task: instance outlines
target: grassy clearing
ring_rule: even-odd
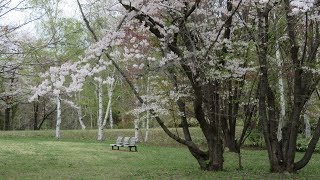
[[[45,130],[43,131],[0,131],[0,138],[14,138],[18,137],[23,138],[32,138],[51,139],[55,139],[55,130]],[[83,141],[87,141],[96,142],[97,136],[97,130],[61,130],[61,140]],[[167,135],[165,134],[163,130],[159,128],[151,129],[150,128],[148,141],[148,145],[161,146],[182,146],[173,140]],[[106,128],[104,131],[104,141],[115,141],[118,136],[134,136],[134,129],[115,129],[111,130]],[[194,141],[200,144],[204,143],[202,134],[199,128],[191,128],[191,133],[194,137]],[[172,129],[173,132],[178,132],[177,134],[183,136],[182,129]],[[140,131],[141,135],[144,134],[144,130]]]
[[[268,164],[266,151],[243,150],[243,160],[244,170],[237,171],[237,155],[230,153],[225,154],[225,172],[204,172],[198,169],[198,165],[187,149],[179,146],[161,141],[152,145],[139,144],[138,152],[130,152],[126,149],[112,151],[108,144],[114,141],[114,136],[123,131],[122,134],[131,133],[130,130],[116,130],[114,132],[106,134],[106,137],[112,137],[112,141],[108,140],[103,143],[98,143],[88,137],[95,137],[94,131],[89,131],[85,134],[83,139],[79,138],[78,131],[64,131],[65,138],[59,141],[55,141],[51,136],[52,131],[32,132],[0,132],[0,179],[129,179],[235,179],[296,179],[317,179],[320,175],[318,168],[320,165],[320,154],[315,154],[312,160],[308,166],[297,174],[286,175],[280,174],[272,174],[268,172],[269,165]],[[170,144],[170,147],[162,145],[164,144]],[[153,141],[160,138],[154,137]],[[302,154],[297,154],[301,157]]]

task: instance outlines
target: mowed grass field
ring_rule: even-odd
[[[130,135],[131,130],[107,130],[106,135],[107,139],[102,143],[96,142],[93,135],[97,132],[88,130],[86,131],[63,131],[64,137],[58,142],[52,137],[53,131],[41,131],[37,132],[29,131],[0,132],[0,179],[320,179],[320,154],[315,154],[307,167],[295,174],[273,174],[268,171],[269,166],[268,164],[266,151],[260,150],[243,150],[243,170],[237,170],[237,155],[227,152],[225,154],[225,171],[221,172],[204,172],[199,169],[195,159],[190,154],[186,148],[177,145],[173,142],[166,142],[160,138],[162,137],[161,131],[157,132],[152,132],[154,136],[151,144],[140,143],[138,146],[138,152],[130,152],[125,147],[120,150],[111,150],[109,144],[114,141],[113,137],[120,133]],[[301,157],[302,153],[297,155]]]

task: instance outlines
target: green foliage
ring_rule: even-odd
[[[261,132],[257,129],[253,129],[251,133],[247,139],[247,142],[246,140],[245,145],[252,147],[265,147],[265,144],[262,132]]]
[[[296,150],[299,152],[305,152],[308,147],[308,145],[311,139],[309,139],[299,136],[298,140],[297,141]],[[315,150],[314,151],[319,153],[320,151],[320,145],[319,142],[316,146]]]
[[[263,138],[263,134],[257,130],[254,130],[249,136],[247,140],[244,145],[244,146],[249,147],[254,147],[265,148],[265,142]],[[307,148],[310,141],[311,140],[304,137],[300,134],[298,137],[297,141],[296,150],[299,152],[305,152]],[[320,151],[320,143],[319,143],[316,145],[315,152],[319,153]]]

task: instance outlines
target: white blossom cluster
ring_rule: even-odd
[[[315,0],[292,0],[290,3],[290,4],[293,8],[292,9],[292,14],[294,15],[299,13],[302,12],[304,13],[310,11],[313,7],[315,2],[313,1]]]
[[[123,38],[124,38],[126,34],[125,31],[106,31],[105,35],[103,36],[101,40],[100,40],[96,43],[90,46],[91,47],[87,50],[85,59],[83,61],[87,62],[88,61],[96,57],[98,57],[102,55],[103,51],[107,50],[108,48],[121,45],[123,42]]]
[[[160,95],[144,95],[142,97],[145,102],[145,103],[129,112],[130,113],[136,115],[141,114],[150,110],[154,110],[155,113],[163,115],[168,115],[169,113],[168,109],[167,108],[168,100],[162,96]]]
[[[314,74],[320,75],[320,66],[313,68],[305,66],[304,65],[303,70],[310,72]]]
[[[67,62],[63,64],[59,67],[52,67],[40,77],[44,78],[43,82],[39,85],[33,88],[33,95],[29,99],[29,101],[34,101],[38,96],[42,96],[47,94],[57,96],[63,93],[69,94],[75,92],[81,91],[85,81],[86,77],[92,76],[101,72],[107,69],[105,68],[111,63],[101,60],[97,64],[93,65],[85,61],[81,61],[74,63]],[[111,79],[107,79],[104,83],[110,83]]]

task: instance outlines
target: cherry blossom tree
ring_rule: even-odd
[[[83,16],[88,28],[97,42],[88,51],[98,57],[105,54],[128,83],[141,104],[145,104],[145,98],[139,94],[128,74],[118,64],[123,59],[128,65],[134,60],[134,68],[144,69],[146,63],[148,70],[161,68],[167,72],[167,80],[172,83],[165,83],[171,91],[167,96],[158,92],[158,96],[152,95],[156,102],[148,105],[143,109],[150,112],[167,134],[178,142],[186,145],[203,170],[223,170],[223,149],[224,129],[230,129],[232,138],[235,130],[235,122],[239,104],[236,99],[240,97],[239,92],[242,86],[241,82],[246,72],[253,69],[245,67],[248,62],[243,61],[240,53],[237,59],[231,52],[231,48],[240,48],[235,52],[240,52],[240,49],[246,49],[247,45],[238,41],[234,44],[229,40],[231,36],[230,31],[231,24],[230,20],[235,13],[225,14],[220,20],[219,15],[224,14],[218,10],[206,11],[207,5],[214,7],[218,5],[209,2],[202,4],[198,1],[193,3],[181,2],[162,2],[154,1],[150,2],[136,1],[129,4],[119,1],[128,13],[118,27],[116,32],[107,32],[99,41],[91,25]],[[161,111],[167,107],[168,98],[174,99],[177,103],[185,138],[180,137],[169,130],[160,117]],[[187,119],[186,108],[192,104],[195,117],[198,121],[208,144],[208,150],[202,150],[192,140]],[[216,29],[212,24],[203,24],[199,17],[206,17],[207,12],[217,14],[215,22],[223,24]],[[156,40],[156,45],[150,46],[152,39]],[[237,145],[242,143],[245,136],[242,136]],[[229,121],[233,123],[226,123],[222,126],[224,121]],[[231,56],[227,58],[222,56],[227,54]],[[224,36],[219,36],[224,29]],[[146,48],[150,51],[141,51]],[[120,53],[122,58],[117,58]],[[171,23],[166,23],[169,19]],[[224,95],[225,91],[229,92]],[[224,116],[226,114],[231,116]]]
[[[57,108],[56,127],[56,138],[59,139],[60,137],[61,115],[61,96],[64,94],[69,95],[75,92],[81,91],[86,76],[91,75],[95,72],[101,71],[105,69],[105,66],[95,67],[91,68],[89,63],[80,67],[82,68],[76,67],[82,62],[72,63],[67,62],[63,64],[59,67],[52,67],[46,72],[41,77],[45,79],[42,83],[33,89],[34,92],[32,97],[30,97],[29,101],[35,100],[38,96],[42,96],[47,95],[52,96],[55,100]],[[65,100],[68,105],[79,108],[73,103],[69,101]],[[79,121],[83,129],[83,124],[81,120],[81,115],[79,112]],[[71,81],[69,82],[66,81],[66,78],[71,78]]]

